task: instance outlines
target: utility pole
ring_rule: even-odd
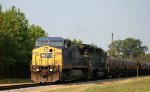
[[[116,54],[116,50],[115,48],[114,45],[114,33],[111,33],[112,37],[112,49],[113,49],[115,49],[115,52],[113,53]]]
[[[116,57],[116,54],[117,56],[116,46],[114,46],[114,33],[111,33],[112,37],[112,46],[115,51],[114,53]]]
[[[114,47],[113,42],[114,38],[113,37],[114,33],[110,33],[112,34],[112,44]]]
[[[137,78],[139,74],[139,65],[137,63]]]

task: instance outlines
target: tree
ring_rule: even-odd
[[[71,40],[72,43],[77,45],[82,44],[83,44],[83,41],[79,39],[80,40],[76,39]]]
[[[32,54],[32,50],[34,47],[35,40],[39,37],[46,36],[47,36],[47,34],[41,27],[33,25],[29,26],[29,24],[27,18],[26,19],[25,14],[18,9],[14,8],[16,7],[14,6],[9,9],[5,11],[2,11],[2,7],[0,4],[0,77],[26,77],[30,75],[29,68]]]
[[[150,54],[146,54],[141,58],[145,61],[150,62]]]
[[[84,44],[82,43],[84,42],[79,39],[77,44]]]
[[[0,3],[0,13],[2,13],[2,5]]]
[[[128,58],[134,58],[144,55],[145,53],[148,49],[148,47],[146,46],[142,46],[142,42],[138,39],[130,38],[128,38],[124,40],[119,40],[115,41],[109,45],[108,55],[113,56],[118,56]]]
[[[29,38],[31,42],[31,46],[32,48],[30,49],[34,49],[33,48],[35,44],[36,39],[40,37],[47,36],[48,36],[48,32],[47,34],[40,26],[37,26],[33,24],[28,27],[28,32]]]

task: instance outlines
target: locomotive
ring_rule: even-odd
[[[87,45],[89,44],[84,44],[76,45],[72,44],[70,40],[62,38],[63,37],[41,37],[36,40],[35,48],[34,48],[32,52],[31,71],[31,80],[32,80],[37,83],[43,83],[61,81],[69,81],[81,79],[90,79],[105,78],[111,75],[112,76],[131,75],[136,73],[136,67],[139,66],[139,73],[144,74],[149,74],[150,72],[150,64],[146,62],[142,62],[138,63],[137,62],[118,58],[108,57],[107,58],[107,53],[102,49],[95,46]]]

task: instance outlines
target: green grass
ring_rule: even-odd
[[[71,91],[77,92],[77,89],[81,89],[82,86],[77,86],[79,87],[68,87],[60,89],[58,89],[47,91],[48,92],[73,92]]]
[[[54,88],[48,89],[49,90],[44,92],[150,92],[150,77],[148,78],[137,78],[139,79],[133,78],[135,79],[130,79],[130,81],[126,80],[114,81],[111,82],[111,81],[108,83],[104,83],[104,85],[101,83],[92,83],[86,84],[76,85],[66,86],[58,88],[52,89]]]
[[[0,79],[0,84],[4,84],[13,83],[26,83],[33,82],[29,79]]]
[[[93,85],[89,88],[83,91],[86,92],[100,92],[98,91],[103,92],[146,92],[150,91],[150,79],[147,80],[137,81],[126,83],[116,83],[104,86]]]

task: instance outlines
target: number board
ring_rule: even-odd
[[[42,53],[40,54],[41,58],[52,58],[52,53]]]

